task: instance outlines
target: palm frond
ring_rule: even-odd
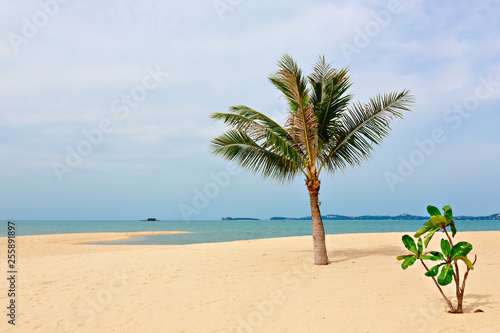
[[[288,159],[299,165],[303,165],[303,159],[299,150],[296,149],[291,136],[286,130],[273,120],[265,115],[253,109],[242,105],[229,107],[230,113],[215,113],[211,114],[211,118],[215,120],[221,120],[227,125],[236,130],[245,132],[252,140],[266,149],[284,156]]]
[[[313,73],[309,76],[309,80],[313,89],[310,100],[310,104],[314,109],[318,122],[318,136],[321,141],[320,145],[329,145],[331,140],[339,127],[339,119],[347,107],[352,97],[352,94],[344,95],[352,84],[348,75],[348,70],[344,69],[338,70],[331,68],[331,64],[326,63],[324,57],[320,57],[314,68]]]
[[[395,92],[383,95],[378,94],[375,98],[371,98],[369,103],[363,105],[360,103],[355,104],[342,115],[341,121],[341,125],[336,134],[331,145],[321,153],[320,159],[322,162],[319,172],[324,166],[328,171],[333,172],[339,169],[343,169],[351,165],[358,165],[362,162],[370,157],[373,150],[373,144],[378,145],[388,134],[390,130],[390,121],[394,118],[403,118],[402,111],[410,111],[408,107],[414,102],[414,98],[407,89],[400,93]]]
[[[308,164],[313,163],[316,159],[318,150],[317,129],[317,119],[312,108],[300,108],[289,116],[286,123],[286,128],[293,140],[294,148],[299,151],[300,151],[303,158],[308,160]]]
[[[252,138],[243,131],[239,130],[228,130],[211,141],[211,153],[222,157],[229,161],[235,162],[240,166],[246,170],[255,173],[260,173],[264,179],[270,179],[280,183],[287,183],[298,175],[302,171],[298,165],[293,161],[256,143]]]
[[[269,79],[285,96],[287,98],[290,110],[293,114],[299,107],[305,107],[308,99],[308,94],[307,81],[303,76],[300,68],[290,55],[285,54],[278,63],[279,70],[270,76]]]

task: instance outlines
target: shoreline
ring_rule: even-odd
[[[93,253],[108,252],[116,250],[126,250],[130,247],[134,248],[149,247],[154,247],[154,245],[127,245],[93,244],[97,242],[110,242],[128,239],[138,236],[158,235],[179,234],[190,233],[185,231],[142,231],[138,232],[107,232],[85,233],[50,234],[40,235],[27,235],[15,237],[17,249],[21,256],[40,257],[52,255],[73,254],[88,254]],[[7,248],[8,237],[0,237],[0,248]]]
[[[78,245],[89,244],[99,242],[109,242],[130,239],[137,236],[167,235],[176,234],[186,234],[192,232],[182,231],[142,231],[138,232],[115,232],[83,233],[84,235],[88,235],[92,239],[81,242],[71,243],[74,245]],[[76,234],[65,234],[68,235],[78,235]],[[102,235],[104,237],[99,237]],[[98,243],[94,245],[99,245]]]
[[[155,225],[137,225],[133,223],[126,224],[116,223],[105,224],[88,222],[88,224],[78,223],[45,223],[24,224],[20,222],[16,226],[16,237],[42,235],[53,235],[58,234],[62,231],[67,234],[101,233],[127,233],[148,231],[186,231],[199,234],[191,238],[197,242],[204,241],[211,242],[240,240],[249,237],[265,238],[301,236],[311,234],[310,227],[310,222],[300,223],[291,222],[273,221],[258,224],[242,221],[242,224],[227,222],[227,226],[219,221],[208,223],[195,222],[191,225],[187,223],[167,223]],[[414,232],[423,226],[421,221],[389,221],[394,223],[375,221],[367,223],[363,221],[324,221],[326,234],[368,233]],[[460,231],[500,231],[500,224],[493,221],[461,221],[458,226]],[[176,243],[183,244],[190,242],[190,237],[183,236],[178,239],[172,236],[171,245]],[[150,240],[145,238],[137,241],[122,241],[123,244],[147,244]],[[7,237],[7,229],[0,230],[0,237]],[[157,243],[168,242],[160,239]]]
[[[42,241],[46,242],[50,241],[54,244],[80,245],[99,246],[110,246],[114,244],[94,244],[101,242],[109,242],[125,240],[138,236],[170,235],[181,234],[189,234],[194,232],[186,231],[134,231],[132,232],[96,232],[44,234],[15,236],[16,239],[33,240],[37,238]],[[312,234],[308,235],[286,236],[275,237],[256,238],[236,240],[186,244],[142,244],[138,245],[132,244],[115,244],[121,246],[171,246],[194,245],[222,243],[240,242],[270,239],[281,239],[301,237],[312,237]],[[406,232],[394,231],[389,232],[361,232],[330,234],[325,234],[325,236],[346,235],[369,235],[402,234],[407,234],[411,236],[416,232],[412,231]],[[476,231],[461,231],[460,234],[469,233],[500,233],[500,230],[480,230]],[[8,236],[2,236],[0,239],[0,246],[7,241]]]
[[[137,236],[167,235],[174,234],[186,234],[192,232],[184,231],[138,231],[136,232],[102,232],[80,233],[43,234],[15,236],[16,239],[30,239],[38,237],[41,239],[49,238],[56,243],[61,243],[75,245],[90,244],[96,242],[109,242],[130,239]],[[7,236],[0,237],[0,241],[4,241],[9,237]],[[81,239],[86,239],[83,241],[79,240]]]

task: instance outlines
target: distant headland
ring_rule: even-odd
[[[328,215],[322,216],[322,220],[429,220],[429,217],[420,216],[407,214],[400,214],[402,215],[392,216],[368,215],[353,217],[355,216],[332,215]],[[476,216],[457,216],[453,218],[456,220],[500,220],[500,213],[494,215],[474,217]],[[299,218],[281,217],[273,217],[269,220],[310,220],[312,216],[308,216]]]
[[[322,220],[429,220],[429,217],[420,216],[407,214],[403,214],[395,216],[366,215],[362,216],[353,216],[335,215],[330,214],[322,216]],[[457,216],[453,218],[456,220],[500,220],[500,213],[487,216]],[[272,217],[268,220],[310,220],[312,216],[305,216],[303,217]],[[257,221],[261,219],[254,218],[238,217],[239,218],[226,217],[222,217],[221,220],[255,220]]]

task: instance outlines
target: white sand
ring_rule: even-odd
[[[316,266],[312,265],[312,240],[310,236],[220,243],[173,246],[130,246],[74,245],[86,241],[98,241],[131,237],[131,234],[78,234],[16,237],[19,260],[17,264],[18,316],[15,331],[24,332],[302,332],[500,332],[500,262],[500,232],[458,232],[457,241],[466,240],[473,244],[478,259],[475,270],[470,273],[466,290],[463,315],[450,314],[437,289],[418,263],[403,272],[395,256],[408,252],[401,243],[402,233],[333,235],[326,236],[331,266]],[[6,238],[0,238],[0,246],[4,254],[0,259],[0,266],[6,270]],[[12,330],[3,310],[0,329]],[[0,303],[5,310],[9,302],[3,286]],[[451,286],[444,289],[452,297],[454,290]],[[437,235],[430,246],[438,246]],[[485,313],[472,313],[479,308]]]

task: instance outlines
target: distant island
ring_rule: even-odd
[[[148,218],[145,220],[139,220],[142,221],[160,221],[155,218]]]
[[[353,216],[335,215],[330,214],[322,216],[322,220],[429,220],[429,217],[406,214],[403,214],[395,216],[366,215],[360,216]],[[457,216],[453,218],[456,220],[500,220],[500,213],[487,216]],[[305,216],[303,217],[272,217],[268,220],[311,220],[311,216]],[[257,218],[239,217],[235,218],[231,217],[222,217],[221,220],[249,220],[258,221],[261,220]]]
[[[322,220],[429,220],[429,217],[419,216],[407,214],[403,214],[396,216],[384,216],[368,215],[353,217],[355,216],[332,215],[328,215],[322,216]],[[481,216],[477,217],[473,216],[457,216],[453,218],[456,220],[500,220],[500,213],[487,216]],[[306,216],[301,218],[281,217],[273,217],[269,220],[310,220],[312,216]]]

